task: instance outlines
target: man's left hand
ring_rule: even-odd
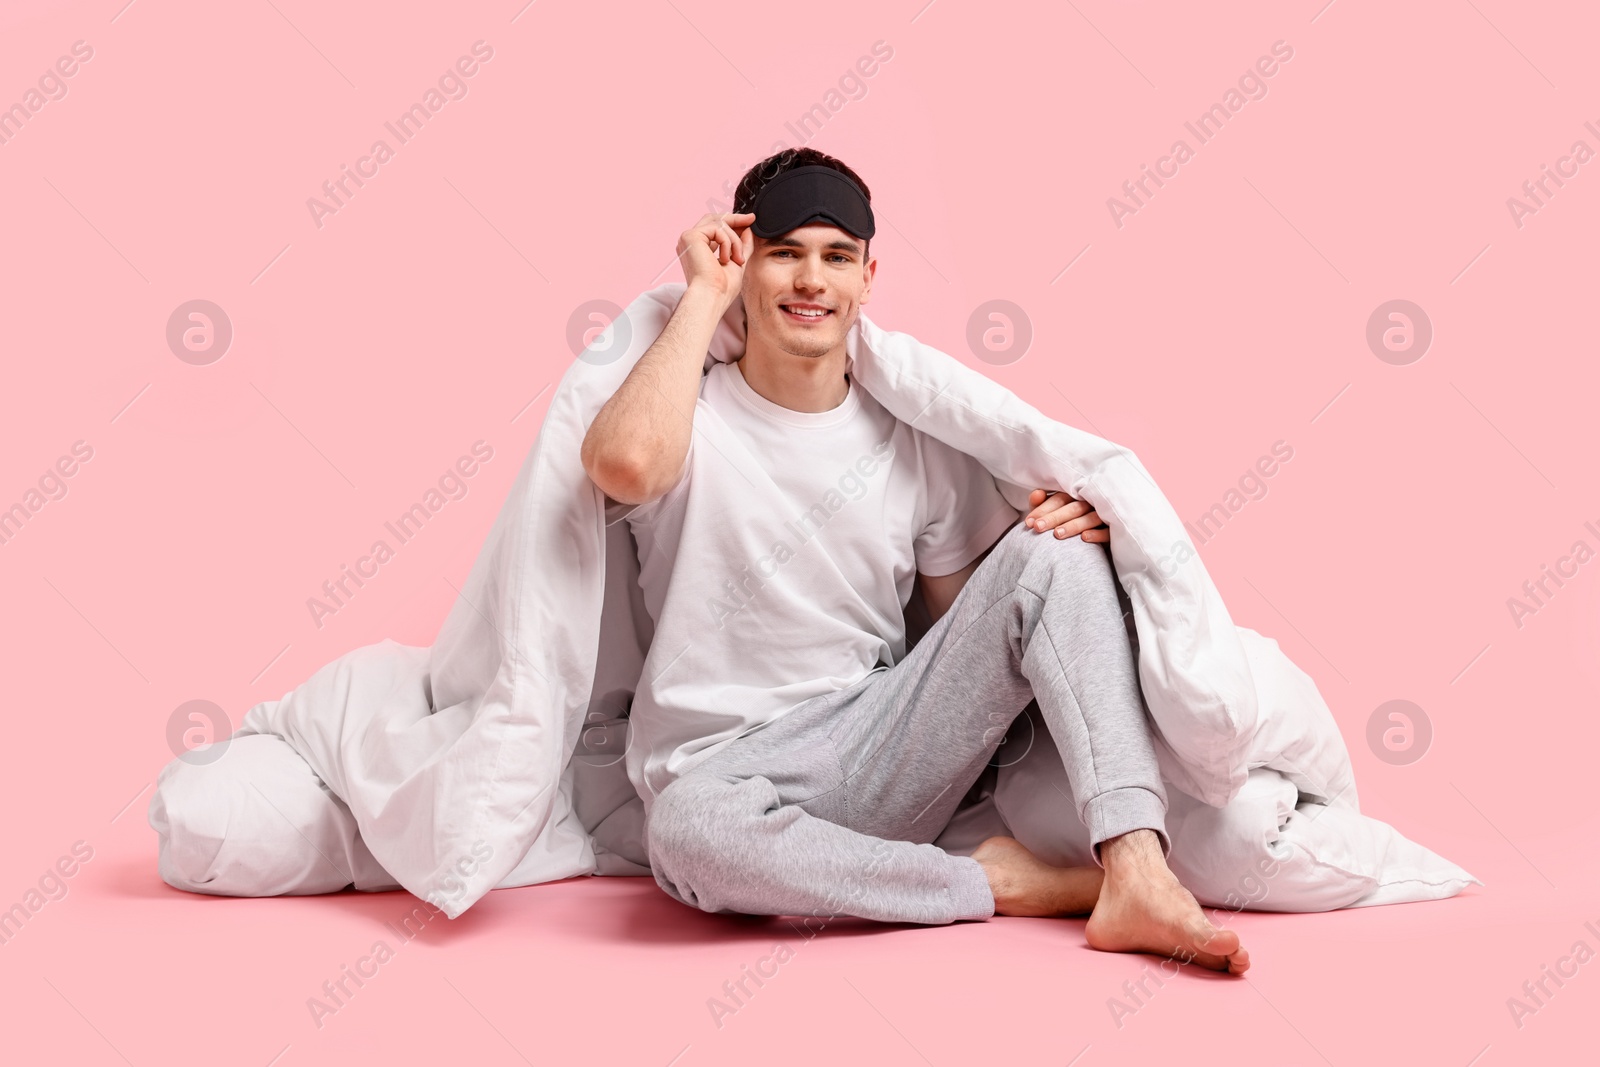
[[[1038,533],[1053,529],[1056,538],[1063,539],[1079,534],[1085,542],[1109,543],[1109,530],[1091,506],[1060,491],[1051,492],[1044,489],[1034,489],[1030,495],[1029,502],[1033,509],[1024,516],[1023,524]]]

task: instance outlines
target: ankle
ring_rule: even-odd
[[[1165,867],[1165,859],[1159,836],[1152,829],[1140,829],[1103,841],[1100,846],[1100,859],[1108,877],[1115,877],[1119,871]]]

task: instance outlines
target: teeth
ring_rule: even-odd
[[[786,309],[792,313],[806,317],[821,317],[827,313],[826,309],[819,310],[811,309],[803,309],[790,307]]]

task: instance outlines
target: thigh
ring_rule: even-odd
[[[781,804],[798,804],[812,814],[879,838],[929,843],[939,835],[1017,717],[1032,698],[1032,689],[1020,672],[1022,613],[1016,589],[1032,550],[1047,539],[1018,527],[1000,540],[947,611],[896,666],[874,670],[847,688],[811,699],[758,730],[737,739],[689,773],[711,772],[731,778],[765,777],[775,785]]]
[[[808,700],[759,728],[738,737],[684,773],[683,777],[713,777],[729,783],[761,778],[772,784],[779,807],[797,806],[815,816],[843,825],[848,823],[848,807],[843,789],[845,774],[831,735],[840,707],[839,698],[868,683],[870,675],[844,690]]]
[[[835,695],[838,705],[830,735],[845,772],[852,829],[890,839],[931,842],[939,835],[1006,735],[1010,725],[1032,698],[1031,686],[1020,673],[1016,639],[1018,626],[1013,579],[998,565],[985,575],[988,559],[971,578],[956,601],[900,663],[869,676],[859,687]]]

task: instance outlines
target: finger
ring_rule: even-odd
[[[1054,528],[1057,536],[1063,538],[1071,537],[1103,525],[1102,521],[1095,512],[1089,511],[1088,513],[1061,523]]]
[[[703,247],[710,247],[715,244],[717,236],[717,224],[713,221],[706,221],[683,234],[683,243],[688,247],[692,247],[697,244]]]
[[[1036,503],[1032,510],[1027,515],[1028,524],[1036,529],[1044,528],[1040,523],[1040,519],[1044,516],[1063,506],[1072,499],[1060,491],[1048,495],[1040,502]],[[1034,490],[1035,494],[1045,492],[1044,490]],[[1032,502],[1032,494],[1029,501]]]
[[[1092,543],[1109,543],[1110,537],[1108,527],[1101,526],[1087,530],[1081,535],[1084,541]]]
[[[1106,523],[1102,522],[1100,516],[1091,512],[1087,515],[1081,515],[1070,522],[1064,523],[1056,527],[1056,537],[1073,537],[1080,533],[1085,534],[1095,530],[1106,530]],[[1090,537],[1091,542],[1097,537]]]
[[[740,235],[729,226],[725,224],[720,228],[726,239],[729,257],[731,261],[743,264],[743,241]]]
[[[1092,510],[1090,506],[1084,502],[1068,497],[1065,503],[1060,504],[1051,509],[1047,505],[1034,521],[1034,528],[1041,530],[1051,529],[1085,514]]]

